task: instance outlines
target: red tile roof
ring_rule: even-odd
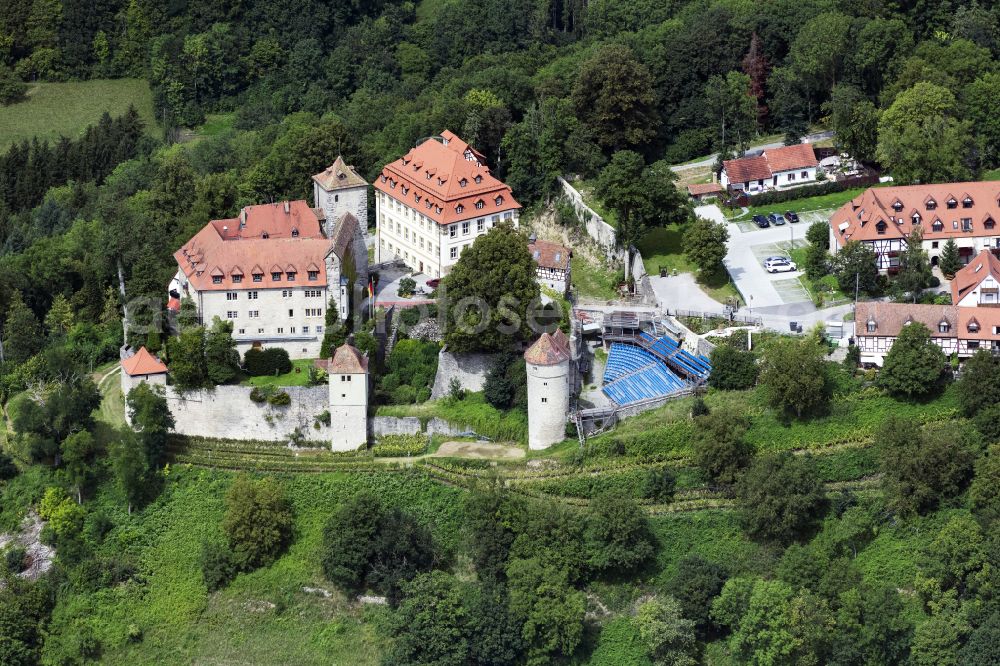
[[[753,181],[770,179],[774,173],[815,167],[819,165],[811,144],[798,144],[764,150],[760,155],[724,161],[723,166],[730,183],[744,183]]]
[[[805,168],[812,168],[818,166],[818,162],[812,144],[799,144],[763,150],[763,154],[772,173],[795,170]]]
[[[143,346],[131,356],[121,361],[121,366],[124,372],[131,376],[160,374],[167,373],[168,369],[166,365],[151,353]]]
[[[559,364],[569,359],[568,349],[555,337],[547,333],[543,333],[539,338],[524,354],[525,361],[530,364],[546,366]],[[557,330],[557,334],[562,332]]]
[[[723,161],[723,167],[730,183],[744,183],[753,181],[769,179],[772,175],[766,159],[762,156],[755,156],[732,160]]]
[[[429,138],[401,158],[385,166],[374,184],[375,188],[414,209],[441,225],[492,215],[521,208],[520,204],[515,200],[509,187],[491,175],[489,168],[483,164],[481,155],[452,133],[446,130],[441,134],[442,142]]]
[[[723,192],[723,189],[719,183],[700,183],[698,184],[691,184],[687,185],[687,189],[690,196],[701,196],[707,194],[715,194]]]
[[[368,368],[368,360],[356,347],[346,343],[336,349],[332,360],[329,366],[329,374],[359,374],[366,373]]]
[[[568,270],[570,265],[571,251],[565,247],[557,243],[541,240],[537,240],[528,244],[528,250],[539,267],[561,270]]]
[[[238,218],[211,221],[179,250],[173,256],[196,291],[284,287],[289,285],[326,286],[325,257],[330,249],[330,242],[324,235],[318,218],[304,200],[245,207]],[[319,267],[317,280],[308,281],[310,266]],[[288,282],[286,272],[296,272],[296,282]],[[253,282],[254,272],[263,273],[261,282]],[[271,272],[283,273],[278,281],[272,280]],[[240,282],[233,282],[233,275],[243,277]],[[213,275],[222,278],[219,283],[213,282]],[[270,267],[266,272],[261,267]]]
[[[931,337],[942,338],[957,338],[957,326],[959,322],[959,310],[979,308],[960,308],[950,305],[895,303],[874,301],[874,302],[857,302],[855,320],[856,324],[856,335],[860,337],[896,337],[908,322],[921,322],[930,330]],[[948,322],[950,329],[946,332],[941,332],[938,327],[942,320]],[[867,324],[872,319],[876,326],[875,332],[868,332]]]
[[[995,226],[1000,220],[1000,181],[934,184],[869,188],[857,197],[839,208],[829,219],[835,236],[840,246],[851,240],[868,240],[905,238],[917,227],[921,228],[924,239],[968,238],[1000,235]],[[962,218],[971,220],[971,231],[962,231]],[[955,200],[956,207],[948,209],[947,203],[949,199]],[[963,201],[968,197],[970,208],[963,207]],[[920,224],[914,224],[914,214],[919,215]],[[884,234],[878,234],[880,221],[883,225]],[[935,222],[940,222],[939,229],[935,230]],[[995,228],[987,228],[990,221]]]
[[[952,300],[955,305],[973,289],[981,283],[987,276],[991,275],[1000,282],[1000,258],[996,257],[990,250],[982,250],[979,255],[957,272],[951,283]]]

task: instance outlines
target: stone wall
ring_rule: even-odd
[[[624,250],[616,248],[616,229],[607,222],[584,202],[582,195],[567,181],[561,177],[557,177],[564,193],[583,223],[587,233],[605,252],[606,259],[616,264],[624,261]],[[632,276],[637,281],[641,280],[646,274],[643,260],[641,254],[636,252],[633,259]]]
[[[475,353],[463,354],[451,353],[445,348],[439,352],[439,361],[431,396],[434,400],[448,395],[451,378],[457,378],[464,389],[471,392],[482,391],[486,376],[496,355]]]
[[[376,416],[370,419],[370,431],[373,438],[377,438],[388,435],[412,435],[422,432],[420,419],[416,417],[406,417]]]
[[[320,424],[318,429],[314,427],[316,417],[329,409],[329,388],[325,385],[309,387],[284,387],[292,402],[286,406],[273,406],[266,403],[256,403],[250,400],[251,386],[218,386],[211,390],[179,392],[174,387],[167,387],[166,396],[169,408],[175,419],[175,430],[178,434],[211,438],[269,441],[287,441],[297,428],[306,440],[328,443],[331,439],[330,427]]]

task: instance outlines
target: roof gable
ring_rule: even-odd
[[[162,374],[167,373],[168,369],[166,365],[151,353],[143,346],[131,356],[121,361],[121,366],[124,372],[130,376]]]

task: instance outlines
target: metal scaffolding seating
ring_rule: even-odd
[[[644,367],[660,362],[656,356],[637,346],[618,343],[613,343],[610,350],[603,378],[604,383],[609,383],[625,375],[635,372]]]
[[[663,363],[656,362],[622,377],[605,385],[602,390],[612,401],[619,405],[625,405],[649,399],[661,397],[679,391],[687,389],[689,386],[686,382],[669,371]]]

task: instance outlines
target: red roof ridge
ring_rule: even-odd
[[[134,354],[121,361],[121,366],[124,372],[130,376],[144,375],[163,374],[168,372],[167,366],[142,345]]]

